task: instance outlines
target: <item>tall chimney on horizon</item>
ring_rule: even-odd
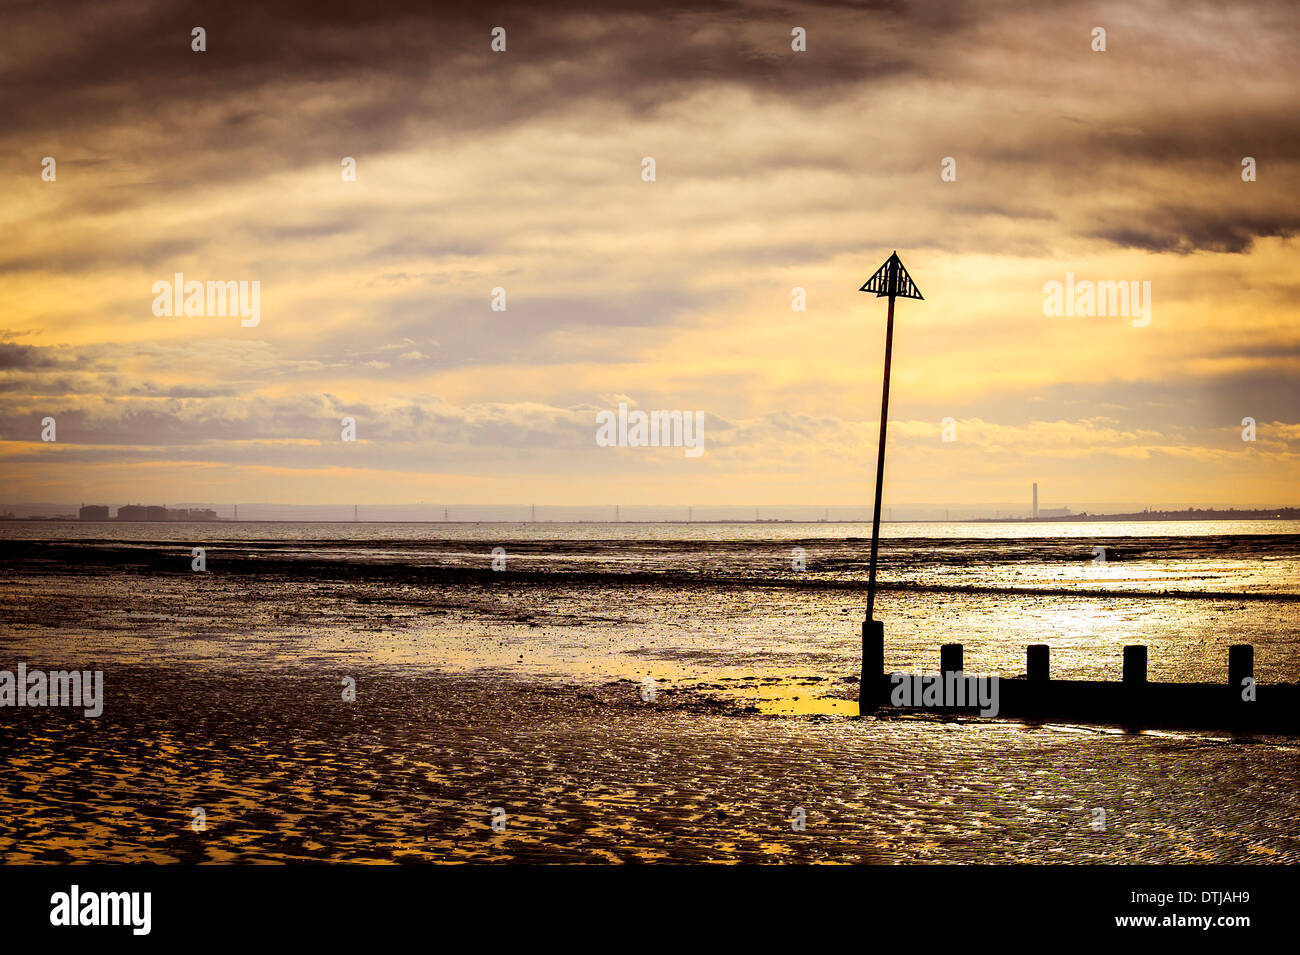
[[[1033,482],[1033,494],[1032,515],[1034,519],[1037,519],[1039,511],[1038,504],[1038,486],[1037,482]]]

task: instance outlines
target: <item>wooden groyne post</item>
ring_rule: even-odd
[[[1248,644],[1236,644],[1229,646],[1228,681],[1240,698],[1243,689],[1243,685],[1247,679],[1253,680],[1254,674],[1254,655],[1253,646]]]
[[[1122,648],[1122,679],[1084,680],[1052,678],[1050,666],[1051,648],[1046,643],[1026,646],[1026,671],[1023,678],[1000,678],[995,690],[993,715],[1011,719],[1062,720],[1118,724],[1132,727],[1176,726],[1300,735],[1300,684],[1254,685],[1254,648],[1249,644],[1229,645],[1226,678],[1194,683],[1151,682],[1148,670],[1150,650],[1147,645],[1127,645]],[[890,702],[890,675],[884,671],[884,626],[878,621],[863,622],[863,671],[859,697],[862,713],[893,709]],[[906,712],[937,708],[947,710],[970,709],[969,696],[950,699],[947,690],[950,676],[964,673],[964,644],[944,643],[939,648],[939,669],[944,689],[944,700],[903,703],[897,709]]]
[[[864,620],[862,624],[862,652],[861,673],[859,687],[859,714],[874,712],[885,699],[884,642],[883,621]]]
[[[1148,647],[1141,645],[1128,645],[1123,648],[1123,682],[1127,688],[1135,688],[1147,684]]]
[[[1034,644],[1028,646],[1026,650],[1026,677],[1029,682],[1036,684],[1047,683],[1050,679],[1050,647],[1046,644]]]

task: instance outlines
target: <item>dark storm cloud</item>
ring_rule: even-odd
[[[130,184],[109,182],[77,208],[103,215],[132,209],[143,186],[153,202],[342,155],[373,155],[419,142],[448,142],[590,107],[637,116],[715,86],[745,87],[761,97],[820,106],[849,95],[911,79],[950,83],[955,91],[1005,88],[1009,102],[1057,79],[1023,59],[1027,42],[1061,45],[1063,24],[1096,20],[1097,6],[1078,3],[1045,28],[1040,6],[1020,1],[974,5],[947,2],[685,3],[505,3],[485,6],[400,0],[385,2],[216,3],[163,0],[71,0],[54,6],[34,0],[8,4],[0,76],[1,164],[28,167],[42,154],[57,153],[72,167],[151,168],[150,175]],[[1016,112],[992,108],[977,141],[962,133],[963,162],[999,166],[1006,183],[970,206],[1017,220],[1053,215],[1029,202],[1013,202],[1025,168],[1049,170],[1057,186],[1075,192],[1106,185],[1106,164],[1215,162],[1229,174],[1241,155],[1256,155],[1274,177],[1300,153],[1300,120],[1242,96],[1232,110],[1193,102],[1166,115],[1143,114],[1141,98],[1114,99],[1112,86],[1097,86],[1098,116],[1070,116],[1048,135],[1017,135]],[[1221,197],[1188,195],[1185,215],[1162,214],[1157,222],[1073,222],[1079,234],[1147,251],[1245,251],[1258,236],[1291,236],[1297,217],[1244,207],[1242,217],[1223,218]],[[1195,75],[1209,36],[1170,32],[1178,8],[1151,3],[1112,27],[1145,58],[1138,65]],[[60,254],[62,268],[76,271],[117,264],[153,265],[203,248],[193,236],[145,248],[90,238]],[[833,150],[822,155],[802,147],[763,149],[748,159],[734,154],[698,160],[694,171],[736,177],[789,164],[852,171],[848,157]],[[476,253],[481,245],[405,237],[373,248],[372,257]],[[334,217],[260,228],[259,236],[292,240],[344,236],[356,227]],[[1297,30],[1283,3],[1250,7],[1282,40]],[[1089,74],[1089,83],[1115,83],[1130,66],[1122,50]],[[971,238],[965,234],[914,236],[911,244],[950,249]],[[796,24],[809,29],[810,55],[789,56],[789,29]],[[39,271],[47,256],[10,256],[0,271]],[[510,54],[499,58],[489,51],[490,28],[507,27]],[[190,28],[207,29],[207,53],[190,51]],[[933,133],[924,114],[908,117],[919,135]],[[1251,64],[1241,64],[1239,82],[1249,81]],[[1022,252],[1024,244],[1008,237],[1008,250]],[[999,67],[998,51],[1015,52]]]
[[[0,115],[7,116],[7,133],[31,144],[52,136],[67,144],[78,130],[128,123],[172,123],[185,150],[217,150],[228,156],[233,146],[265,144],[285,124],[296,129],[259,161],[268,164],[313,154],[330,141],[364,141],[373,150],[395,147],[424,122],[467,129],[496,125],[570,106],[583,96],[607,97],[633,111],[652,109],[704,82],[741,83],[784,95],[821,91],[916,68],[879,27],[953,29],[960,21],[896,4],[757,5],[737,3],[657,4],[517,3],[485,6],[420,2],[177,3],[170,0],[75,0],[53,6],[40,2],[17,3],[5,11],[11,42],[0,66]],[[861,32],[821,31],[819,56],[794,65],[788,53],[790,23],[815,31],[819,19],[840,24],[847,17],[861,19]],[[319,83],[351,95],[305,110],[300,102],[265,100],[260,92]],[[510,58],[490,62],[490,28],[507,27]],[[190,51],[190,29],[197,25],[207,29],[207,52]]]
[[[0,342],[0,370],[47,368],[59,364],[58,358],[48,349],[9,342]]]
[[[1118,227],[1092,233],[1117,245],[1153,252],[1191,253],[1200,250],[1228,253],[1240,253],[1248,251],[1257,238],[1274,237],[1289,238],[1300,232],[1300,210],[1268,216],[1236,213],[1232,218],[1219,213],[1187,208],[1172,210],[1158,210],[1150,213],[1148,223],[1141,227]]]

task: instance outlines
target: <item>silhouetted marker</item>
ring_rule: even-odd
[[[940,672],[945,674],[951,672],[959,672],[963,670],[963,645],[959,643],[941,644],[940,653]]]
[[[863,632],[863,669],[859,695],[859,713],[875,709],[876,700],[866,691],[874,686],[877,674],[868,674],[868,633],[879,634],[883,644],[883,624],[874,620],[875,585],[882,496],[892,345],[895,297],[924,299],[894,250],[886,261],[859,290],[865,292],[873,292],[879,297],[887,297],[888,301],[882,396],[871,549],[870,554],[868,600]]]

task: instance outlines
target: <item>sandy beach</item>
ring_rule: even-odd
[[[7,727],[0,852],[7,861],[186,862],[672,861],[949,863],[964,862],[1294,862],[1300,859],[1300,795],[1271,781],[1300,771],[1300,745],[1175,734],[1126,735],[1076,727],[1028,727],[995,722],[946,722],[759,715],[666,692],[655,705],[643,703],[631,681],[571,692],[504,680],[405,676],[376,667],[357,671],[357,702],[343,703],[331,679],[282,673],[252,677],[185,668],[116,669],[111,712],[96,722],[30,709]],[[1091,808],[1108,807],[1106,832],[1090,829]],[[205,810],[206,831],[192,831],[195,807]],[[504,831],[493,831],[493,811],[504,811]],[[802,809],[806,830],[791,827]]]
[[[1300,862],[1300,794],[1285,781],[1300,773],[1300,740],[964,719],[856,718],[857,597],[849,588],[777,588],[699,578],[686,587],[618,576],[503,575],[454,565],[427,548],[415,561],[251,560],[213,548],[208,575],[159,568],[182,552],[171,544],[75,546],[15,542],[3,597],[5,665],[103,668],[107,703],[98,720],[57,709],[11,709],[0,714],[0,742],[8,768],[0,795],[0,856],[9,861],[454,861],[1217,862]],[[898,592],[888,605],[902,635],[911,616],[929,620],[935,600],[967,616],[1006,612],[1007,597]],[[1261,630],[1286,601],[1207,604]],[[927,663],[934,640],[902,636],[892,656],[900,666]],[[972,640],[974,654],[1016,666],[1013,650]],[[1105,650],[1091,642],[1089,665],[1104,666]],[[1135,599],[1114,612],[1152,615]],[[1193,641],[1182,654],[1198,660],[1205,644]],[[355,680],[355,701],[344,700],[344,678]],[[1105,809],[1105,830],[1093,828],[1097,808]]]

